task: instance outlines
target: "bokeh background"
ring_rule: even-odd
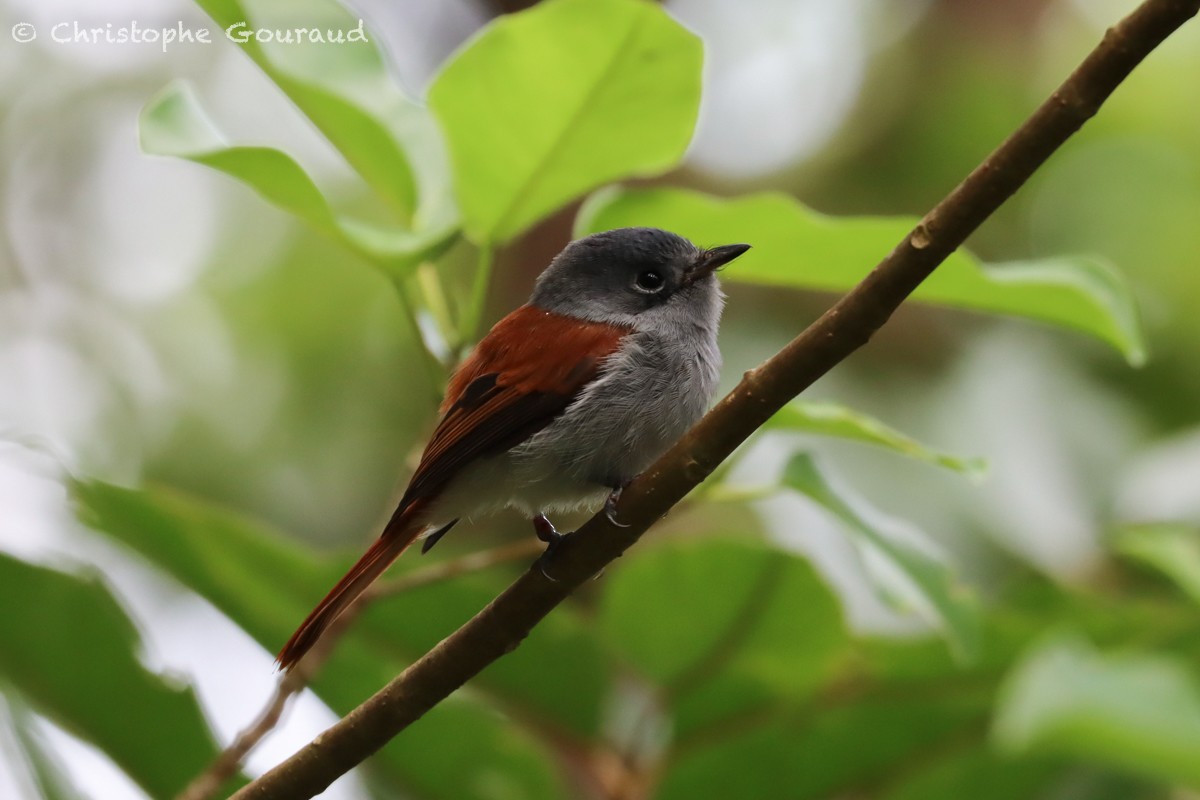
[[[99,570],[142,630],[144,663],[192,684],[223,743],[245,724],[273,689],[272,656],[204,600],[77,523],[64,485],[74,475],[125,485],[163,484],[264,521],[311,547],[351,549],[368,541],[396,494],[429,422],[436,389],[420,366],[396,294],[379,273],[225,177],[193,164],[140,153],[136,117],[149,98],[173,77],[192,80],[233,139],[268,142],[289,151],[347,203],[365,202],[341,159],[236,46],[94,44],[14,43],[8,31],[20,21],[44,30],[61,21],[206,25],[204,14],[184,0],[125,0],[101,4],[63,0],[3,0],[0,20],[0,549],[34,563]],[[1079,252],[1111,258],[1134,286],[1151,356],[1139,370],[1093,339],[1033,324],[918,306],[906,307],[866,349],[814,388],[811,395],[860,408],[946,451],[987,460],[988,474],[978,483],[841,443],[811,445],[882,514],[931,535],[987,604],[1018,576],[1094,592],[1114,582],[1135,593],[1144,577],[1114,566],[1104,543],[1124,522],[1200,523],[1200,83],[1200,26],[1192,24],[1154,53],[1099,114],[970,242],[983,258],[1008,261]],[[700,126],[681,170],[663,180],[721,194],[776,188],[832,215],[923,214],[1029,113],[1116,19],[1137,5],[1129,0],[671,0],[664,7],[705,40],[706,80]],[[524,4],[460,0],[357,0],[349,4],[381,42],[400,84],[419,97],[442,60],[489,19]],[[921,626],[875,598],[837,528],[796,497],[780,497],[738,508],[747,526],[790,537],[837,590],[851,629],[870,635],[919,636]],[[726,388],[828,306],[831,296],[733,286],[722,336]],[[485,313],[489,322],[523,301],[536,274],[569,237],[570,212],[545,221],[500,254]],[[144,797],[101,752],[39,716],[34,723],[88,797]],[[248,763],[253,774],[277,762],[336,718],[310,693]],[[18,746],[0,734],[0,797],[34,796]],[[790,448],[777,441],[760,443],[738,470],[749,485],[775,472]],[[1119,784],[1132,794],[1088,793],[1103,781],[1058,797],[1168,796],[1160,784]],[[352,776],[329,791],[330,798],[359,798],[367,789]],[[470,253],[449,256],[447,269],[470,270]],[[460,552],[485,543],[464,533]]]

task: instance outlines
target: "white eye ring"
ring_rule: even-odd
[[[661,291],[667,283],[659,270],[649,269],[639,272],[635,280],[634,288],[644,293],[652,294]]]

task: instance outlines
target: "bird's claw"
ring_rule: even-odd
[[[546,547],[535,563],[539,570],[546,579],[552,582],[558,582],[546,571],[554,556],[565,536],[559,532],[543,513],[533,518],[533,525],[537,538],[546,543]]]
[[[629,524],[619,522],[616,518],[617,504],[625,487],[621,486],[613,490],[605,501],[604,509],[605,515],[609,522],[613,525],[620,528],[629,528]]]

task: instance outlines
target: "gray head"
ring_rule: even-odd
[[[639,326],[640,316],[678,318],[681,322],[689,316],[703,317],[692,321],[715,324],[721,308],[721,295],[715,271],[748,250],[750,245],[736,244],[706,249],[700,248],[681,236],[657,228],[620,228],[588,236],[570,243],[538,278],[531,299],[532,304],[544,309],[583,319]]]

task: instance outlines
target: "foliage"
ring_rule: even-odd
[[[216,755],[216,748],[192,692],[149,672],[137,661],[137,631],[98,577],[76,576],[33,565],[0,554],[0,599],[6,609],[24,609],[21,613],[0,614],[0,685],[10,688],[59,725],[98,745],[149,794],[162,796],[177,792]],[[131,725],[113,708],[113,700],[137,709],[143,723]]]
[[[576,773],[647,785],[655,797],[924,798],[1055,796],[1083,770],[1146,797],[1171,784],[1200,789],[1197,677],[1189,626],[1200,585],[1196,531],[1176,524],[1120,531],[1114,538],[1114,564],[1155,588],[1145,602],[1114,602],[1028,574],[983,603],[929,538],[909,527],[900,536],[810,453],[818,437],[873,446],[897,470],[903,457],[978,481],[982,462],[942,453],[853,408],[806,401],[785,409],[762,432],[790,450],[789,462],[767,486],[740,486],[726,469],[689,504],[723,521],[705,535],[691,535],[683,510],[576,604],[557,611],[518,649],[380,753],[369,768],[374,779],[424,798],[577,797]],[[145,152],[191,160],[234,178],[378,271],[397,292],[435,376],[478,334],[495,251],[586,194],[574,223],[577,234],[624,225],[661,225],[709,244],[746,239],[755,249],[722,276],[728,283],[785,290],[843,291],[853,285],[916,221],[906,217],[828,217],[776,192],[723,199],[683,188],[608,185],[611,181],[662,176],[680,164],[696,124],[701,92],[702,43],[657,4],[642,0],[549,0],[492,22],[448,60],[432,83],[427,108],[396,88],[374,43],[332,48],[245,43],[244,51],[344,158],[385,215],[368,219],[312,178],[297,158],[274,147],[227,143],[194,88],[175,82],[148,102],[140,118]],[[25,706],[100,748],[153,797],[175,793],[213,757],[216,745],[191,692],[143,666],[134,626],[101,580],[0,557],[3,606],[37,609],[0,622],[0,689],[20,701],[9,721],[40,776],[54,774]],[[233,510],[159,484],[130,489],[82,478],[71,485],[81,520],[212,604],[273,652],[346,565]],[[1090,336],[1139,365],[1147,349],[1130,290],[1111,264],[1089,256],[1060,256],[988,265],[966,251],[953,256],[915,296],[926,304],[1023,318]],[[501,591],[510,575],[497,568],[422,587],[379,602],[347,633],[311,688],[342,715]],[[867,636],[853,630],[828,580],[790,547],[759,532],[749,500],[776,495],[799,497],[840,527],[879,597],[921,632],[911,640]],[[220,26],[244,18],[262,25],[297,13],[332,27],[349,17],[330,0],[196,0]],[[469,283],[447,265],[464,248],[478,257]],[[116,703],[138,708],[139,725],[124,725],[114,712]],[[41,783],[48,798],[72,794],[48,778]],[[1047,618],[1063,625],[1062,638],[1043,638]],[[1178,583],[1149,583],[1146,565]],[[722,516],[720,500],[731,503],[741,527]]]

